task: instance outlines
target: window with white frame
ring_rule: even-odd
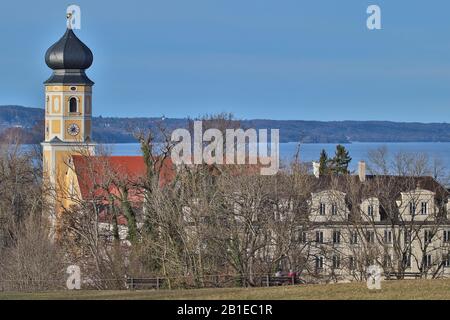
[[[337,215],[337,206],[334,202],[331,207],[332,216],[333,215]]]
[[[319,214],[321,215],[325,215],[326,213],[326,207],[325,203],[320,203],[319,208]]]
[[[357,244],[358,242],[358,236],[357,232],[353,231],[351,232],[350,233],[350,244]]]
[[[444,253],[443,259],[443,263],[444,267],[449,268],[450,266],[450,252],[449,252],[445,255]]]
[[[307,232],[302,231],[300,234],[300,239],[301,243],[307,243]]]
[[[374,206],[372,205],[368,205],[367,212],[368,216],[372,218],[374,217]]]
[[[387,244],[391,244],[392,242],[392,231],[388,230],[385,230],[384,233],[384,243]]]
[[[349,265],[349,269],[352,270],[356,269],[356,265],[355,258],[352,256],[350,256],[348,261]]]
[[[428,203],[426,202],[421,202],[421,214],[423,215],[427,215],[428,213]]]
[[[336,254],[337,255],[333,255],[332,260],[332,265],[333,269],[339,269],[341,265],[340,264],[340,256]]]
[[[409,204],[409,214],[411,215],[415,215],[416,211],[416,205],[412,200]]]
[[[341,232],[336,230],[334,230],[333,233],[333,243],[335,244],[339,244],[341,241]]]
[[[366,239],[368,243],[374,243],[375,241],[375,236],[374,231],[367,231],[366,234]]]
[[[450,243],[450,230],[444,230],[443,233],[443,239],[444,243]]]
[[[407,246],[411,245],[411,231],[409,230],[405,230],[404,233],[404,245]]]
[[[384,255],[383,263],[383,267],[386,268],[390,267],[392,263],[392,259],[391,255],[387,254]]]
[[[315,266],[316,270],[318,270],[323,269],[324,261],[324,257],[322,256],[317,256],[315,259]]]
[[[411,266],[411,254],[409,253],[404,253],[403,256],[402,260],[403,266],[403,267],[408,268],[412,267]]]
[[[432,266],[432,255],[428,254],[426,255],[424,255],[423,260],[423,266],[426,268],[428,268]]]
[[[433,234],[431,230],[425,230],[424,233],[424,240],[425,244],[427,244],[431,243],[433,238]]]
[[[323,231],[316,231],[316,242],[319,243],[323,243]]]

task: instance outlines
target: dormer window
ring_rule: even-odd
[[[367,213],[369,217],[373,218],[374,214],[374,207],[373,205],[369,205],[367,209]]]
[[[427,215],[428,213],[428,203],[426,202],[422,202],[421,205],[421,214],[423,215]]]
[[[319,208],[319,214],[321,215],[325,215],[326,211],[325,213],[326,207],[324,203],[320,203]]]
[[[71,97],[73,98],[70,98],[69,103],[69,111],[70,113],[74,113],[78,112],[78,102],[76,98],[75,97]]]
[[[416,211],[416,206],[414,202],[410,202],[409,205],[409,211],[410,215],[415,215]]]
[[[333,215],[337,215],[337,206],[334,202],[331,207],[332,216]]]

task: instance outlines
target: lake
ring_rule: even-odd
[[[396,143],[361,143],[343,144],[349,152],[352,159],[350,166],[350,170],[355,170],[357,166],[358,161],[363,160],[368,161],[368,151],[377,149],[384,146],[387,148],[390,157],[399,152],[414,154],[422,153],[427,154],[430,160],[436,159],[440,159],[446,168],[450,169],[450,142],[424,142]],[[331,158],[334,154],[336,144],[302,144],[300,148],[300,155],[301,161],[306,162],[318,160],[322,149],[325,149]],[[111,155],[140,155],[140,148],[139,144],[133,143],[127,144],[112,144],[104,145]],[[297,143],[280,143],[280,158],[284,160],[292,159],[295,154],[297,147]]]

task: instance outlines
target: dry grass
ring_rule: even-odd
[[[405,299],[441,299],[450,300],[450,279],[445,280],[422,280],[400,281],[389,281],[383,282],[383,289],[379,291],[370,291],[366,288],[365,283],[332,284],[324,285],[308,285],[262,288],[235,288],[213,289],[180,290],[120,291],[67,291],[36,293],[0,293],[0,299],[110,299],[181,299],[192,300],[199,299],[204,300],[208,299],[217,300],[249,299],[262,300],[290,299],[309,300],[320,300],[335,299],[344,300],[367,299],[371,300],[380,299],[394,300]]]

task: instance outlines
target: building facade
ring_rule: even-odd
[[[299,242],[307,249],[309,270],[320,277],[336,280],[364,280],[367,266],[375,264],[382,266],[386,274],[394,278],[415,277],[437,277],[450,275],[450,209],[448,191],[431,177],[369,176],[365,174],[365,165],[360,162],[358,175],[346,177],[320,177],[316,171],[317,189],[312,193],[309,204],[308,221],[300,229]]]

